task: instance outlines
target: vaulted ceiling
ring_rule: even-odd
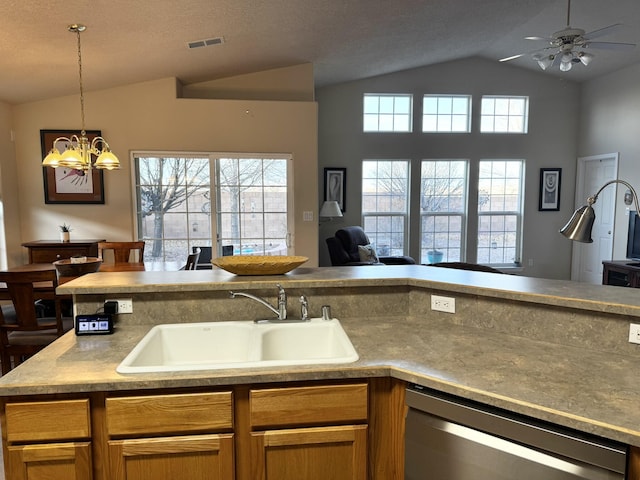
[[[395,0],[70,0],[3,0],[0,4],[0,101],[14,104],[76,93],[78,88],[76,37],[66,31],[69,24],[82,23],[88,26],[82,37],[84,87],[87,91],[167,77],[176,77],[186,84],[308,62],[314,65],[316,86],[322,86],[472,56],[480,56],[492,60],[545,47],[545,42],[525,40],[525,36],[547,36],[566,27],[567,5],[566,0]],[[612,34],[597,40],[638,43],[637,47],[628,52],[592,50],[596,57],[588,67],[578,64],[570,72],[546,71],[550,75],[560,75],[573,81],[585,81],[640,61],[640,3],[636,0],[573,0],[571,7],[571,24],[588,32],[615,23],[623,23]],[[200,48],[188,49],[188,42],[221,37],[224,43]],[[537,65],[528,55],[509,63],[540,71]]]

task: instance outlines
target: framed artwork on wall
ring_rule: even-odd
[[[539,206],[538,211],[558,211],[560,207],[561,168],[541,168],[540,173]]]
[[[346,209],[346,168],[338,168],[328,167],[324,169],[324,201],[337,201],[343,214]]]
[[[44,195],[46,204],[105,204],[104,196],[103,171],[98,169],[93,169],[89,172],[63,167],[54,168],[48,167],[43,167]],[[77,130],[40,130],[41,146],[42,155],[41,159],[45,157],[53,146],[53,142],[60,137],[70,138],[74,135],[80,136],[81,132]],[[101,130],[90,130],[85,132],[87,137],[90,141],[97,136],[101,136]],[[64,147],[64,142],[58,142],[56,146],[61,151]]]

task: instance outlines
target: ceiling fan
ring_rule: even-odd
[[[549,37],[524,37],[529,40],[548,42],[549,46],[526,53],[519,54],[500,59],[501,63],[529,55],[534,59],[543,70],[559,64],[560,71],[570,71],[574,63],[581,63],[586,66],[593,60],[594,54],[584,50],[589,49],[628,50],[634,48],[635,44],[627,43],[591,41],[595,39],[611,33],[622,25],[618,23],[586,33],[583,29],[571,27],[570,20],[571,0],[568,0],[566,28],[554,33]]]

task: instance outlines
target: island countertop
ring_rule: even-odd
[[[285,275],[263,276],[237,276],[216,268],[209,270],[152,272],[121,272],[88,274],[57,287],[58,294],[91,294],[97,292],[108,294],[123,294],[169,292],[187,292],[229,289],[257,289],[272,288],[277,281],[290,288],[299,288],[389,286],[417,286],[437,288],[453,292],[550,305],[582,309],[593,311],[640,316],[640,297],[637,290],[612,286],[594,285],[568,281],[511,275],[488,274],[480,272],[416,265],[390,265],[386,266],[335,267],[317,268],[299,268]]]
[[[452,323],[435,318],[427,320],[422,316],[372,317],[363,315],[340,320],[360,356],[357,362],[346,364],[119,375],[114,369],[152,325],[121,325],[113,335],[81,337],[68,333],[19,367],[0,379],[0,395],[5,396],[201,387],[292,381],[348,379],[389,376],[628,444],[640,446],[640,387],[635,370],[639,360],[636,355],[607,353]],[[310,269],[277,279],[289,287],[358,285],[418,285],[447,291],[488,295],[543,304],[554,304],[603,312],[637,312],[640,307],[632,289],[590,286],[565,282],[472,272],[448,271],[417,266],[413,268],[371,267],[348,269]],[[262,288],[274,286],[275,277],[237,277],[220,272],[209,272],[195,277],[195,286],[180,272],[154,275],[136,274],[135,292],[156,291],[163,288],[194,289]],[[85,276],[63,287],[66,293],[89,294],[111,288],[117,294],[127,281],[118,274],[105,274],[100,283]]]

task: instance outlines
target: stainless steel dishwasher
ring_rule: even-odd
[[[406,419],[405,480],[574,480],[578,479],[607,480],[621,480],[625,478],[627,449],[626,445],[566,429],[436,392],[417,385],[411,385],[407,390],[408,413]]]

